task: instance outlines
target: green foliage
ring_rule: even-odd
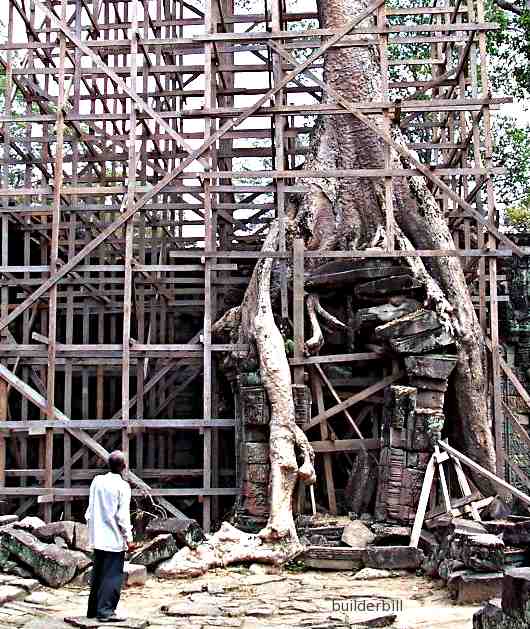
[[[500,25],[498,30],[487,32],[487,49],[490,56],[490,80],[495,91],[506,94],[510,94],[522,99],[528,97],[530,90],[530,9],[521,6],[522,11],[521,15],[501,9],[493,0],[486,0],[486,20]]]
[[[504,206],[513,206],[521,203],[521,199],[527,199],[530,195],[530,125],[521,125],[515,118],[506,116],[498,116],[493,125],[494,161],[495,165],[507,168],[504,176],[495,178],[497,201]]]
[[[517,206],[513,206],[506,209],[506,222],[511,231],[518,232],[530,232],[530,194],[524,199],[523,203]]]

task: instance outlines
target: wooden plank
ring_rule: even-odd
[[[417,548],[419,541],[428,503],[435,472],[435,457],[432,455],[427,466],[417,509],[410,540],[409,546]]]
[[[444,441],[439,442],[440,447],[453,456],[472,469],[478,474],[486,478],[498,486],[506,490],[526,504],[530,505],[530,496],[522,492],[511,485],[491,472],[487,470],[469,458],[450,446]]]
[[[350,452],[357,451],[361,449],[372,450],[376,450],[380,448],[380,439],[366,438],[368,439],[342,439],[319,441],[311,441],[310,443],[316,453],[327,453]]]
[[[322,355],[306,357],[295,357],[289,360],[290,365],[315,365],[332,363],[349,362],[372,360],[382,360],[386,355],[378,352],[363,352],[361,353],[340,354],[330,355]]]
[[[296,238],[293,243],[293,324],[294,360],[299,361],[304,357],[305,339],[304,327],[305,307],[304,278],[304,243],[302,238]],[[294,384],[304,384],[304,367],[296,366],[294,370]]]
[[[331,513],[336,514],[337,512],[337,506],[333,474],[332,459],[330,454],[324,454],[323,458],[324,468],[324,473],[326,485],[326,493],[328,500],[329,509]],[[320,381],[314,374],[311,380],[314,394],[317,404],[317,409],[319,413],[325,410],[324,406],[322,386]],[[322,441],[327,441],[329,436],[329,431],[325,422],[320,423],[320,436]]]
[[[303,427],[304,431],[306,431],[340,412],[380,391],[403,377],[403,372],[399,371],[398,372],[390,375],[384,378],[379,382],[367,388],[360,392],[353,395],[342,402],[313,417],[310,422]]]

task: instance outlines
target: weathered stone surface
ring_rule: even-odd
[[[28,569],[21,565],[20,565],[15,561],[10,561],[6,566],[4,570],[7,574],[15,576],[21,578],[29,579],[33,577],[33,573]]]
[[[419,354],[441,348],[454,343],[454,339],[441,325],[436,314],[432,311],[419,308],[410,314],[406,314],[397,319],[390,320],[386,323],[375,328],[376,337],[387,342],[395,352],[407,354]]]
[[[370,527],[374,536],[373,545],[400,545],[409,540],[412,531],[411,527],[398,525],[375,523]],[[395,543],[400,541],[400,544]]]
[[[74,541],[75,522],[71,521],[59,521],[45,525],[34,530],[34,535],[46,543],[54,543],[56,537],[62,538],[69,546],[72,546]]]
[[[9,551],[6,549],[0,544],[0,572],[5,572],[11,561]]]
[[[24,625],[24,629],[71,629],[71,625],[67,624],[61,620],[52,618],[48,616],[32,619],[29,623]]]
[[[371,568],[363,568],[352,577],[355,580],[374,580],[384,578],[389,578],[393,576],[397,576],[396,573],[387,570],[383,570]]]
[[[449,575],[448,582],[448,588],[456,603],[461,604],[469,604],[486,602],[491,599],[500,597],[503,589],[503,572],[485,573],[477,573],[467,570],[462,570]]]
[[[502,609],[504,613],[510,616],[516,617],[530,624],[530,568],[511,568],[506,571],[504,578],[502,597]]]
[[[268,443],[258,443],[248,442],[243,445],[241,451],[241,460],[251,464],[269,464],[269,448]]]
[[[451,535],[456,535],[460,536],[467,535],[478,535],[488,533],[484,522],[478,522],[456,517],[458,518],[452,518],[449,525],[449,531]]]
[[[371,568],[391,570],[408,569],[414,570],[420,567],[424,559],[423,552],[419,549],[407,546],[370,546],[365,549],[365,557],[364,562],[366,566]]]
[[[420,304],[416,300],[408,299],[404,299],[398,303],[387,303],[382,305],[359,309],[355,314],[355,327],[360,328],[367,325],[372,326],[380,326],[375,328],[377,337],[386,340],[387,336],[382,336],[377,334],[378,327],[384,327],[392,324],[393,321],[409,316],[420,308]],[[392,336],[387,338],[393,338]]]
[[[2,531],[0,538],[1,544],[14,556],[33,571],[39,578],[52,587],[59,587],[71,581],[75,575],[77,570],[81,570],[83,563],[87,560],[86,556],[81,557],[72,551],[61,549],[53,544],[45,544],[26,531],[14,529]]]
[[[222,616],[224,612],[221,607],[213,604],[200,602],[190,602],[192,601],[175,604],[163,611],[169,616]]]
[[[508,546],[526,546],[530,544],[530,519],[526,519],[519,521],[506,520],[484,521],[483,524],[486,530],[490,533],[497,535],[502,535],[503,542]]]
[[[21,588],[16,587],[11,585],[0,585],[0,606],[12,601],[19,599],[25,595],[25,591]]]
[[[124,586],[142,586],[146,584],[147,578],[147,570],[145,566],[126,562],[124,566]]]
[[[496,604],[488,603],[485,607],[474,614],[473,619],[473,629],[528,629],[528,623],[520,618],[516,618],[506,615],[500,607]]]
[[[80,522],[76,522],[75,525],[74,537],[73,548],[82,552],[87,553],[91,552],[89,541],[89,533],[88,526]]]
[[[172,534],[180,546],[188,546],[193,549],[200,543],[206,539],[204,533],[198,523],[193,519],[171,518],[165,519],[156,519],[151,521],[146,528],[146,533],[150,535]]]
[[[424,474],[422,470],[408,470],[406,466],[406,459],[407,451],[400,448],[382,447],[380,452],[379,467],[379,474],[375,513],[376,519],[383,521],[391,520],[401,522],[410,522],[415,516],[417,503],[423,482]]]
[[[281,574],[282,570],[281,566],[277,566],[266,564],[262,564],[254,563],[249,566],[249,570],[250,574],[255,575],[277,575]]]
[[[330,286],[334,287],[351,285],[379,278],[406,274],[408,271],[407,267],[398,265],[397,263],[385,260],[370,261],[370,263],[353,261],[344,261],[340,260],[327,263],[318,267],[310,274],[306,278],[305,285],[309,287],[318,288],[319,286],[326,287]]]
[[[448,354],[430,354],[426,356],[411,356],[405,357],[405,367],[408,375],[412,375],[416,378],[425,378],[439,381],[445,390],[447,387],[447,381],[456,364],[457,360],[456,356]]]
[[[497,572],[502,570],[504,565],[504,543],[499,537],[491,534],[480,534],[476,535],[463,536],[458,540],[456,540],[452,543],[462,543],[462,548],[460,557],[462,562],[471,569],[481,572]]]
[[[174,537],[169,533],[159,535],[152,540],[147,544],[130,555],[130,563],[147,566],[152,566],[163,560],[170,558],[178,551],[179,547],[176,542]]]
[[[378,464],[377,460],[372,453],[366,450],[360,450],[356,455],[350,471],[348,481],[344,491],[344,500],[348,511],[356,514],[361,513],[370,507],[373,502],[373,497],[377,490]]]
[[[89,619],[85,617],[67,617],[63,620],[69,625],[83,629],[94,629],[108,626],[115,627],[119,627],[125,629],[144,629],[149,626],[149,621],[144,619],[127,618],[125,621],[113,623],[109,625],[108,623],[103,624],[96,619]]]
[[[48,592],[33,592],[27,596],[24,600],[24,602],[36,605],[44,606],[48,605],[54,601]]]
[[[345,527],[342,536],[341,541],[350,546],[360,548],[364,548],[375,540],[375,536],[369,528],[362,522],[356,520],[349,523]]]
[[[378,299],[392,295],[401,294],[419,288],[421,285],[414,277],[408,274],[401,274],[393,276],[377,279],[357,285],[354,289],[355,296],[361,299]]]
[[[27,592],[32,592],[42,587],[38,580],[30,578],[15,577],[9,579],[9,584],[23,589]]]
[[[15,523],[14,526],[16,528],[27,530],[31,532],[46,525],[45,522],[41,519],[37,517],[33,516],[28,516]]]

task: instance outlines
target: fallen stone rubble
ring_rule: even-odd
[[[0,575],[18,579],[39,582],[54,588],[60,587],[72,582],[81,585],[90,583],[92,558],[89,543],[87,526],[83,523],[71,521],[60,521],[47,524],[38,517],[27,517],[21,520],[16,516],[0,516]],[[174,522],[174,520],[154,521],[145,534],[154,536],[130,555],[125,567],[125,585],[143,585],[147,578],[147,570],[154,570],[159,563],[172,557],[186,543],[194,547],[205,537],[198,524],[194,520]]]
[[[405,526],[376,523],[366,517],[362,520],[351,520],[347,517],[337,517],[328,520],[300,515],[297,524],[301,538],[307,547],[300,559],[308,568],[359,570],[366,568],[381,570],[418,570],[425,558],[423,551],[409,546],[410,528]]]
[[[530,540],[530,518],[509,517],[505,520],[498,520],[477,522],[460,518],[445,519],[441,518],[431,524],[431,531],[423,530],[421,540],[427,557],[422,566],[428,576],[442,578],[446,583],[455,601],[464,604],[482,602],[491,598],[499,597],[502,590],[505,572],[510,569],[527,565],[526,551]]]
[[[483,608],[474,614],[473,621],[473,629],[527,629],[530,625],[530,568],[523,567],[507,569],[502,581],[501,598],[492,600]]]

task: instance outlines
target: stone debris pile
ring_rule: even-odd
[[[476,613],[473,618],[473,629],[525,629],[530,626],[530,569],[525,567],[507,569],[503,578],[500,599],[491,600],[486,606]]]
[[[528,562],[526,553],[530,539],[530,518],[511,516],[504,520],[495,520],[478,522],[462,518],[442,519],[432,523],[430,531],[424,529],[421,539],[427,557],[423,565],[424,572],[429,576],[442,578],[446,583],[454,599],[459,603],[475,603],[498,597],[502,591],[505,572],[515,567],[525,567]]]
[[[72,582],[82,585],[90,582],[92,559],[88,536],[88,527],[83,523],[72,521],[60,521],[47,524],[38,517],[27,517],[21,520],[16,516],[0,516],[0,573],[24,579],[34,579],[55,589]],[[188,545],[193,548],[205,538],[202,530],[194,520],[182,520],[174,519],[156,520],[147,525],[146,534],[149,539],[129,556],[125,566],[125,585],[143,585],[147,578],[147,569],[154,570],[159,563],[173,556],[181,547]]]

